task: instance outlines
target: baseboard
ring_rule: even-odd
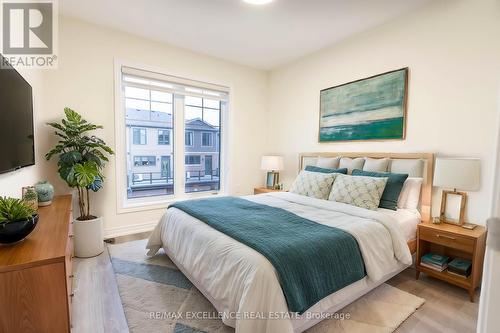
[[[106,239],[111,238],[128,235],[143,232],[152,231],[157,224],[158,220],[149,222],[138,224],[123,226],[111,228],[106,228],[104,231],[104,238]]]

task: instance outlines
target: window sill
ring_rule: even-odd
[[[186,193],[182,196],[176,197],[172,196],[168,196],[158,197],[155,201],[154,199],[149,201],[142,202],[135,200],[125,199],[123,206],[117,208],[117,214],[124,214],[143,211],[158,210],[167,208],[171,204],[175,202],[192,199],[196,199],[218,197],[226,196],[227,194],[221,191],[217,192],[202,192]]]

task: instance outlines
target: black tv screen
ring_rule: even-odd
[[[32,88],[28,83],[15,69],[10,66],[2,55],[0,55],[1,59],[0,72],[0,173],[11,171],[23,167],[35,164],[34,149],[34,138]]]

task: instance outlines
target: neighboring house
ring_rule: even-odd
[[[173,155],[173,143],[172,120],[171,114],[161,112],[127,108],[126,113],[126,129],[128,185],[130,191],[164,188],[168,188],[168,192],[172,191],[174,166]],[[187,186],[192,186],[194,191],[203,190],[218,189],[220,133],[219,128],[215,127],[200,119],[192,119],[185,122],[185,174]],[[215,180],[217,187],[212,186],[201,188],[200,183],[213,183]]]

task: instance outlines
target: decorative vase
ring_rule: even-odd
[[[36,211],[38,210],[38,197],[36,192],[34,186],[27,186],[22,188],[22,198],[24,202],[25,202]]]
[[[41,181],[35,184],[35,189],[38,196],[38,206],[47,206],[51,204],[54,196],[54,188],[52,184],[51,184],[47,181]]]
[[[103,222],[101,217],[97,217],[91,220],[81,220],[75,219],[73,224],[74,238],[74,246],[75,256],[81,258],[85,258],[97,256],[104,251],[103,232]]]
[[[26,238],[35,228],[39,218],[37,213],[30,218],[22,220],[5,223],[0,224],[0,244],[11,244],[16,243]]]

